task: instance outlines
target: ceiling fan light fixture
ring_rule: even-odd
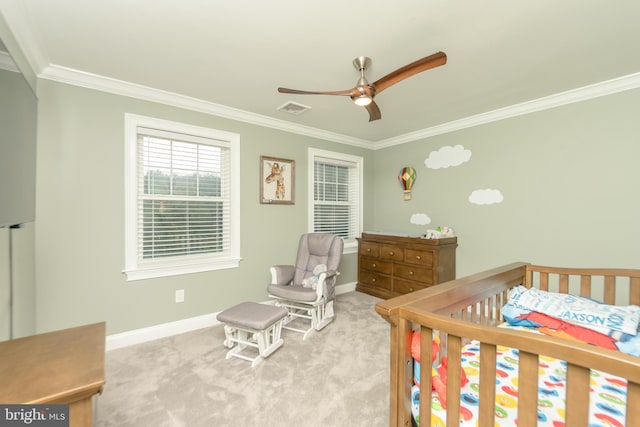
[[[424,71],[446,64],[447,60],[447,55],[443,52],[436,52],[397,69],[370,84],[365,77],[365,72],[371,64],[370,58],[364,56],[353,59],[353,65],[359,73],[360,77],[355,88],[336,91],[306,91],[279,87],[277,92],[282,93],[308,95],[324,95],[347,96],[357,105],[365,107],[369,115],[369,122],[381,119],[381,111],[374,100],[375,96],[390,87],[404,80]]]
[[[366,95],[362,95],[354,98],[354,103],[359,106],[365,106],[369,105],[372,101],[372,98]]]

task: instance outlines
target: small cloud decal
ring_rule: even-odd
[[[427,215],[423,213],[416,213],[411,216],[410,221],[411,224],[420,225],[426,225],[430,223],[431,223],[431,218]]]
[[[495,189],[478,189],[480,190],[475,190],[470,194],[468,199],[470,203],[479,205],[483,205],[501,203],[504,199],[502,194],[499,190]]]
[[[434,169],[447,168],[453,166],[458,166],[470,160],[472,154],[470,150],[466,149],[461,145],[455,145],[454,147],[448,146],[441,147],[438,151],[432,151],[424,162],[427,168]]]

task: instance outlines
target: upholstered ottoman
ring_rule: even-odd
[[[255,366],[283,345],[284,341],[281,337],[282,326],[288,313],[286,308],[252,302],[244,302],[221,312],[217,316],[217,320],[224,324],[225,338],[224,345],[231,349],[226,353],[226,358],[236,357],[252,362],[251,367]],[[259,353],[252,357],[242,350],[248,347],[257,348]]]

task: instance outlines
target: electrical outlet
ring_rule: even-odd
[[[179,289],[181,290],[176,290],[175,295],[175,302],[178,303],[184,302],[185,295],[183,289]]]

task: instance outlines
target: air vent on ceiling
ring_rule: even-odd
[[[291,101],[288,101],[288,102],[277,108],[277,110],[285,112],[296,115],[299,115],[311,109],[311,107]]]

